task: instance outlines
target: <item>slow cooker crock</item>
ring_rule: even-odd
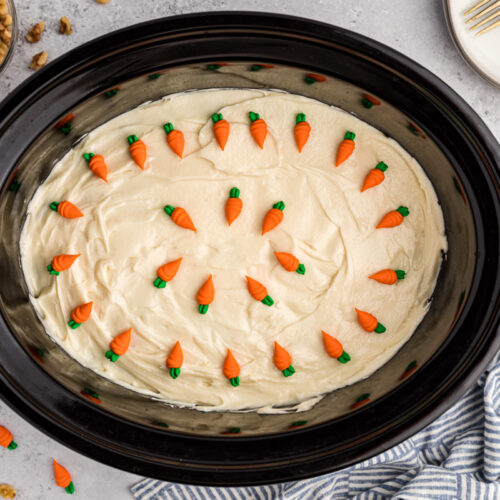
[[[189,15],[158,20],[130,27],[92,41],[59,58],[16,89],[0,106],[1,195],[0,200],[0,392],[5,401],[34,424],[71,447],[111,465],[138,473],[174,481],[216,485],[254,484],[301,478],[339,469],[387,449],[422,428],[454,403],[480,374],[498,348],[499,245],[498,144],[469,106],[438,78],[390,48],[343,29],[282,15],[229,12]],[[306,413],[285,407],[279,414],[268,415],[255,412],[205,412],[172,406],[114,384],[85,369],[47,337],[31,305],[19,261],[19,237],[29,200],[55,163],[82,136],[105,121],[145,101],[157,99],[172,92],[215,87],[224,88],[274,88],[307,96],[344,108],[394,138],[420,162],[436,189],[444,214],[449,245],[429,312],[411,339],[392,360],[364,381],[330,393]]]

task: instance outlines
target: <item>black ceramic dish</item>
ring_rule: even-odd
[[[216,13],[169,18],[127,28],[75,49],[37,73],[9,96],[0,106],[1,195],[0,200],[0,312],[0,391],[4,399],[28,420],[64,443],[103,462],[141,474],[181,482],[228,485],[273,482],[311,476],[342,468],[382,451],[407,438],[442,413],[471,386],[498,348],[499,243],[498,144],[469,106],[435,76],[386,46],[342,29],[286,16],[245,13]],[[62,156],[80,136],[106,120],[138,104],[175,91],[212,87],[258,87],[277,88],[312,97],[347,109],[396,139],[422,164],[435,187],[445,216],[449,247],[430,311],[412,338],[391,361],[366,380],[328,395],[311,410],[301,414],[207,413],[171,407],[100,378],[70,358],[46,336],[28,300],[26,287],[19,265],[19,236],[29,199],[51,169],[55,158]],[[74,114],[70,124],[53,126],[68,113]]]

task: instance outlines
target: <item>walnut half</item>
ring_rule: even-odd
[[[59,32],[62,34],[67,35],[71,35],[73,32],[70,21],[69,20],[66,16],[64,16],[60,18],[60,27]]]
[[[98,2],[96,3],[102,4],[106,4],[110,2],[110,0],[95,0]]]
[[[5,499],[14,499],[16,496],[16,492],[14,488],[10,485],[6,484],[0,484],[0,496]]]
[[[46,64],[48,57],[48,55],[46,51],[42,51],[34,56],[30,65],[30,69],[37,70],[41,68]]]
[[[36,43],[40,41],[41,35],[43,31],[45,24],[44,22],[40,22],[35,25],[32,28],[27,34],[26,37],[27,41],[31,43]]]

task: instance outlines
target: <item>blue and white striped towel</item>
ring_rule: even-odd
[[[500,352],[486,372],[472,389],[453,407],[421,432],[397,446],[371,459],[337,472],[307,480],[258,487],[220,488],[189,486],[146,479],[134,485],[130,490],[136,499],[147,500],[187,499],[192,500],[220,499],[227,500],[251,499],[266,500],[338,499],[353,498],[364,500],[392,498],[403,499],[500,499]]]

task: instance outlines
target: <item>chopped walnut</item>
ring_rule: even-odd
[[[102,4],[106,4],[110,2],[110,0],[95,0],[98,2],[96,3]]]
[[[45,23],[44,22],[40,22],[35,25],[31,29],[26,36],[27,41],[31,43],[36,43],[40,41],[42,32],[43,32],[44,27]]]
[[[6,27],[8,27],[12,25],[12,16],[9,14],[2,14],[4,15],[0,15],[0,20],[2,24]]]
[[[0,40],[5,44],[8,46],[10,44],[11,38],[11,32],[7,30],[5,30],[0,32]]]
[[[30,69],[37,70],[41,68],[45,65],[47,61],[48,55],[46,51],[42,51],[34,56],[30,65]]]
[[[64,16],[60,18],[60,27],[59,31],[61,34],[68,35],[72,34],[73,32],[70,21],[69,20],[66,16]]]
[[[1,2],[0,0],[0,16],[7,15],[8,13],[8,7],[6,3],[7,2]]]
[[[10,485],[6,484],[0,484],[0,496],[5,499],[9,499],[10,500],[15,498],[16,496],[16,492],[14,488]]]

